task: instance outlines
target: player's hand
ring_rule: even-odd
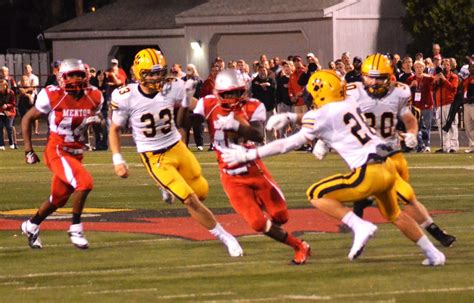
[[[28,164],[35,164],[40,162],[40,158],[38,156],[34,151],[29,151],[31,152],[25,152],[25,162]]]
[[[313,154],[317,159],[322,160],[324,159],[329,150],[328,146],[327,145],[324,141],[320,140],[318,140],[312,151]]]
[[[414,148],[418,145],[417,136],[411,133],[403,133],[400,135],[404,138],[405,144],[408,148]]]
[[[128,176],[128,165],[126,163],[122,163],[120,164],[114,165],[115,174],[120,177],[123,178],[127,178]]]
[[[266,125],[266,129],[269,131],[274,130],[280,130],[282,129],[292,122],[296,122],[297,116],[297,114],[293,113],[280,113],[282,114],[277,114],[270,117]]]
[[[239,145],[231,144],[230,148],[217,148],[221,153],[221,157],[225,163],[231,166],[236,165],[240,163],[243,163],[257,159],[257,149],[247,149]]]
[[[235,119],[234,116],[234,112],[232,112],[226,116],[222,116],[218,114],[218,118],[214,123],[215,128],[217,129],[238,131],[239,125],[240,127],[240,122]]]
[[[101,123],[101,118],[97,115],[93,115],[95,116],[91,116],[85,119],[85,123],[88,125],[94,124],[98,124]]]

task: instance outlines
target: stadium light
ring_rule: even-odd
[[[199,41],[194,41],[190,43],[191,47],[193,50],[193,51],[197,53],[201,51],[202,49],[201,41],[197,40]]]

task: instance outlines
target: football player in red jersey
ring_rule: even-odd
[[[87,196],[93,187],[93,180],[90,174],[82,164],[83,155],[88,125],[99,121],[98,114],[102,106],[103,100],[102,93],[97,89],[88,85],[86,69],[84,63],[78,59],[66,59],[61,62],[58,79],[59,86],[49,85],[38,94],[35,106],[29,110],[22,120],[22,130],[24,141],[26,162],[31,165],[41,161],[33,149],[31,138],[31,123],[43,115],[48,116],[50,134],[45,148],[44,159],[46,164],[53,174],[50,197],[42,203],[37,212],[33,217],[22,223],[21,230],[28,237],[29,247],[34,248],[43,248],[39,235],[39,226],[44,219],[59,208],[64,206],[72,194],[72,223],[68,231],[70,239],[74,246],[81,249],[88,249],[88,242],[84,236],[81,216]]]
[[[297,265],[304,264],[310,254],[310,245],[288,233],[282,226],[287,222],[289,217],[285,199],[280,189],[263,163],[260,159],[242,164],[230,166],[222,161],[220,149],[235,144],[239,144],[250,149],[255,145],[251,142],[263,143],[264,133],[264,124],[266,120],[266,113],[264,105],[258,100],[246,97],[246,83],[239,72],[231,69],[220,72],[217,76],[215,82],[215,95],[209,95],[200,99],[193,112],[200,115],[206,120],[218,162],[222,184],[232,206],[255,231],[261,232],[271,238],[294,248],[295,254],[292,262]]]

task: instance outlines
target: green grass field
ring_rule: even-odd
[[[351,234],[306,233],[301,236],[312,245],[313,256],[305,266],[289,266],[292,253],[289,248],[261,236],[245,236],[239,238],[245,251],[244,258],[230,258],[219,241],[193,241],[153,235],[88,231],[85,217],[86,234],[92,248],[82,252],[71,245],[65,231],[42,231],[43,250],[31,250],[27,245],[26,238],[17,230],[0,232],[0,302],[307,302],[474,302],[474,160],[472,156],[461,154],[408,154],[413,185],[420,201],[429,209],[458,211],[452,214],[434,216],[437,223],[459,238],[454,247],[442,249],[448,259],[445,267],[427,268],[420,265],[423,258],[418,248],[406,239],[390,224],[381,224],[375,238],[371,240],[363,256],[355,262],[349,262],[346,257],[352,242]],[[86,153],[85,163],[95,179],[95,188],[87,202],[88,207],[173,210],[182,208],[179,203],[168,205],[161,201],[161,196],[142,166],[133,149],[127,148],[124,154],[131,167],[131,176],[125,181],[114,176],[110,153],[100,152]],[[23,152],[19,151],[0,152],[0,211],[35,208],[49,195],[50,173],[44,165],[27,166],[23,161]],[[311,154],[296,152],[266,160],[267,165],[284,192],[290,208],[310,208],[304,194],[307,187],[321,178],[347,169],[337,155],[331,155],[324,161],[317,161]],[[212,209],[217,211],[230,207],[221,188],[213,152],[196,153],[202,165],[204,174],[210,184],[210,194],[205,203]]]

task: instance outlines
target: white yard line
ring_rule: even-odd
[[[218,296],[229,295],[233,295],[236,293],[230,292],[217,292],[215,293],[209,293],[189,294],[175,295],[159,296],[156,298],[161,299],[177,299],[188,298],[203,297]]]
[[[107,294],[124,293],[143,292],[155,292],[159,290],[156,288],[144,288],[142,289],[127,289],[111,290],[93,291],[86,292],[86,294],[90,295],[101,294]]]
[[[27,278],[48,277],[57,276],[61,277],[62,276],[88,275],[92,274],[99,275],[107,275],[113,273],[123,273],[132,272],[137,268],[126,268],[122,269],[111,269],[83,271],[67,271],[53,272],[39,273],[35,273],[20,275],[8,275],[0,276],[0,279],[8,279],[10,280]]]
[[[443,166],[439,165],[441,166],[409,166],[409,169],[433,169],[437,170],[452,169],[459,169],[470,170],[474,170],[474,166],[472,165],[463,166],[457,165],[449,165]]]
[[[41,286],[23,287],[17,288],[17,290],[30,291],[42,290],[59,289],[77,288],[84,287],[90,287],[90,284],[86,284],[88,285],[57,285],[45,286]]]
[[[342,298],[372,297],[377,296],[399,295],[412,294],[437,293],[461,292],[466,291],[474,291],[474,286],[467,287],[456,287],[450,288],[428,289],[421,289],[401,290],[382,292],[353,293],[343,294],[338,294],[329,296],[309,295],[311,296],[297,295],[286,295],[279,298],[280,299],[303,300],[312,300],[316,301],[321,300],[330,300]]]

